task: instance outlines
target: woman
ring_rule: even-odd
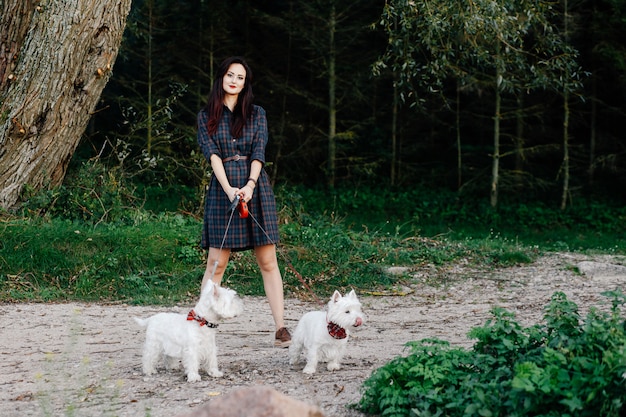
[[[278,266],[275,245],[279,239],[275,198],[268,176],[264,169],[265,149],[268,139],[266,114],[262,107],[253,104],[252,73],[245,60],[240,57],[231,57],[221,63],[206,106],[198,115],[198,141],[204,155],[210,163],[213,173],[205,199],[202,247],[209,250],[202,286],[211,278],[217,285],[221,282],[231,252],[253,249],[262,275],[265,291],[276,327],[275,346],[288,347],[291,341],[290,332],[284,327],[284,303],[282,278]],[[250,216],[243,218],[235,212],[231,219],[230,205],[238,197],[247,203]]]

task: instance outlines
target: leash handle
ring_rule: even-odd
[[[228,210],[228,213],[233,213],[235,209],[237,209],[239,214],[240,219],[241,218],[247,218],[249,214],[247,203],[242,199],[241,199],[239,195],[236,195]]]
[[[241,199],[238,204],[237,206],[240,218],[247,218],[249,213],[247,203],[242,199]]]

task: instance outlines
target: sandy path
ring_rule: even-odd
[[[626,287],[626,257],[551,254],[530,265],[493,271],[482,271],[456,266],[415,270],[410,294],[403,296],[360,296],[367,319],[365,326],[350,340],[343,370],[329,374],[321,365],[316,375],[307,376],[289,367],[287,350],[272,347],[272,323],[268,305],[264,297],[244,297],[245,313],[236,319],[221,324],[218,330],[218,359],[225,377],[213,379],[202,373],[203,381],[193,384],[187,383],[182,372],[163,372],[146,379],[141,373],[141,353],[144,332],[133,321],[132,316],[144,317],[162,311],[188,312],[190,305],[173,308],[86,304],[0,304],[0,416],[174,416],[239,387],[264,383],[283,393],[319,406],[327,416],[353,417],[362,415],[345,405],[359,401],[361,384],[373,370],[402,353],[405,342],[430,337],[444,339],[455,345],[469,347],[473,343],[464,336],[470,328],[483,324],[493,306],[498,305],[515,312],[519,321],[525,324],[538,323],[553,291],[563,291],[584,310],[589,306],[606,303],[601,291]],[[286,302],[288,326],[293,330],[299,317],[306,311],[319,307],[314,303],[289,298]],[[448,284],[435,289],[425,283],[435,278]]]

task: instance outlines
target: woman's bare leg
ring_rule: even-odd
[[[202,281],[201,290],[203,289],[206,282],[210,279],[215,283],[219,285],[221,283],[230,255],[230,249],[209,248],[206,267]]]
[[[269,302],[271,311],[277,331],[284,326],[284,303],[283,284],[282,279],[278,265],[276,254],[276,247],[272,244],[255,247],[255,255],[262,275],[265,292]]]

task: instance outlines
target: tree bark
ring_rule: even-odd
[[[391,136],[391,162],[390,183],[392,186],[396,184],[398,174],[396,171],[396,166],[400,163],[398,162],[397,141],[398,111],[399,107],[399,97],[397,84],[395,81],[393,84],[392,113]]]
[[[561,202],[560,210],[566,210],[568,198],[570,192],[570,188],[569,184],[570,180],[570,169],[569,146],[569,118],[570,114],[569,105],[569,95],[567,90],[564,91],[564,110],[563,133],[563,161],[562,165],[563,179]]]
[[[516,134],[514,139],[515,145],[515,170],[518,182],[518,186],[522,186],[522,173],[524,169],[524,142],[525,144],[524,135],[524,100],[523,93],[519,93],[517,97],[516,127]]]
[[[0,31],[0,208],[11,209],[17,205],[24,186],[29,186],[36,190],[60,185],[65,175],[67,167],[109,78],[120,45],[131,0],[60,0],[43,3],[37,0],[3,1]]]
[[[563,133],[563,163],[562,167],[563,173],[563,183],[561,203],[561,210],[566,210],[568,197],[570,192],[570,188],[569,184],[570,180],[570,167],[569,144],[569,119],[570,115],[569,102],[569,86],[566,85],[564,92],[564,110]],[[568,0],[564,0],[564,27],[565,41],[568,42]],[[565,79],[568,80],[570,75],[566,70]]]
[[[334,188],[336,179],[336,151],[337,147],[336,126],[337,109],[336,102],[336,48],[335,44],[336,20],[336,15],[335,4],[332,2],[328,24],[329,32],[328,74],[329,84],[329,119],[328,142],[328,185],[330,189]]]
[[[499,165],[500,159],[500,131],[501,109],[501,94],[499,88],[496,88],[496,95],[495,100],[496,108],[494,118],[494,148],[492,158],[492,175],[490,195],[490,205],[495,208],[498,202]]]
[[[503,74],[499,64],[496,65],[495,90],[495,103],[494,126],[494,148],[492,158],[492,175],[490,195],[490,205],[495,208],[498,202],[499,185],[499,174],[500,150],[500,133],[501,111],[501,96],[500,85]],[[500,57],[500,45],[499,42],[496,46],[496,53],[499,59]]]
[[[462,161],[462,154],[461,131],[461,124],[460,117],[461,113],[460,98],[461,85],[459,81],[457,81],[456,92],[456,106],[455,125],[456,135],[457,157],[457,190],[460,190],[462,186],[462,174],[463,170]]]
[[[597,70],[592,71],[591,82],[592,87],[591,98],[590,129],[589,154],[588,183],[592,187],[594,182],[595,164],[596,163],[595,158],[597,135],[597,85]]]

